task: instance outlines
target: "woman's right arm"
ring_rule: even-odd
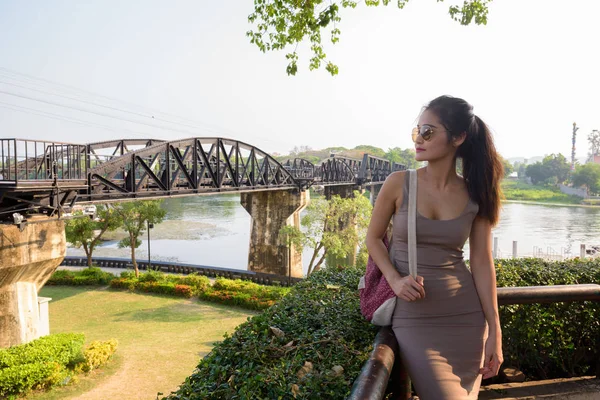
[[[425,297],[425,292],[423,286],[423,278],[418,275],[416,280],[410,276],[402,277],[393,265],[390,259],[389,254],[383,242],[383,238],[388,228],[391,217],[396,212],[396,207],[402,204],[403,198],[403,190],[404,180],[407,175],[406,171],[399,171],[392,174],[387,178],[377,197],[373,210],[371,219],[367,234],[366,243],[369,254],[375,262],[388,282],[395,294],[400,298],[407,301],[414,301]]]

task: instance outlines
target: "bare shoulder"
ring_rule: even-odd
[[[393,185],[395,186],[404,184],[404,181],[408,171],[397,171],[392,173],[386,178],[386,182],[385,184]]]
[[[387,177],[379,194],[377,201],[387,209],[389,207],[390,212],[395,212],[402,203],[403,199],[403,191],[402,189],[407,175],[407,171],[398,171],[392,173]]]

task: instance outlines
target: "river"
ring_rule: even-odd
[[[174,261],[220,267],[240,269],[247,269],[248,246],[250,234],[250,217],[239,203],[239,195],[221,195],[217,196],[202,196],[168,199],[163,203],[168,213],[165,221],[151,229],[151,260]],[[514,203],[504,203],[499,224],[493,231],[493,235],[498,238],[499,256],[511,257],[513,241],[517,241],[518,256],[530,256],[539,251],[560,256],[574,256],[579,255],[580,244],[593,245],[600,245],[600,208],[579,207]],[[112,239],[104,243],[95,250],[94,255],[108,257],[130,257],[130,249],[119,249],[117,245],[119,234],[113,234]],[[147,236],[143,236],[142,244],[136,251],[137,259],[148,259]],[[305,249],[303,257],[305,272],[310,258],[310,249]],[[67,255],[83,255],[82,249],[68,248]]]

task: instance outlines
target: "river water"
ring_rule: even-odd
[[[151,260],[173,261],[219,267],[241,269],[247,269],[248,247],[250,235],[250,217],[240,204],[238,195],[216,195],[166,199],[163,206],[167,209],[167,216],[164,222],[155,226],[150,232]],[[535,253],[563,256],[578,256],[580,244],[593,245],[600,245],[600,208],[594,208],[514,203],[504,203],[500,223],[493,231],[493,235],[498,238],[499,251],[498,256],[512,257],[513,241],[517,241],[518,256],[530,256]],[[111,239],[96,249],[93,256],[106,257],[130,257],[130,249],[119,249],[117,243],[120,236],[118,232],[111,235]],[[144,260],[148,259],[148,243],[146,235],[136,253],[136,258]],[[305,249],[303,256],[305,272],[310,259],[311,249]],[[83,255],[82,249],[68,248],[67,255]]]

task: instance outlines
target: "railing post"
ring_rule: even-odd
[[[517,241],[513,241],[513,258],[517,258]]]
[[[493,242],[493,258],[496,259],[498,254],[498,237],[494,237]]]
[[[583,259],[586,257],[586,246],[585,244],[581,244],[580,247],[580,258]]]

